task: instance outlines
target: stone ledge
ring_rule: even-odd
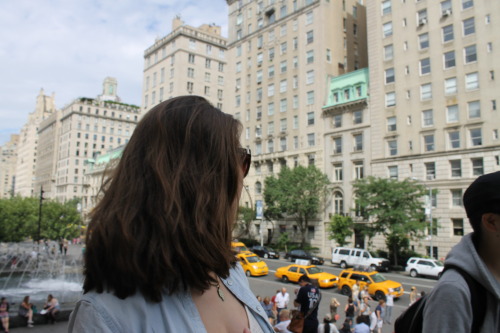
[[[23,327],[27,327],[27,318],[19,316],[17,312],[9,312],[9,328]],[[73,309],[61,309],[56,316],[56,322],[67,321],[69,320],[69,317]],[[33,319],[35,327],[38,325],[43,325],[48,324],[45,317],[39,313],[33,314]]]

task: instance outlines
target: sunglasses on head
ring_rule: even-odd
[[[243,177],[246,177],[249,171],[251,163],[251,150],[247,148],[239,148],[239,151],[242,157],[243,161],[242,165],[243,171]]]

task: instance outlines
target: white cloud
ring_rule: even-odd
[[[64,0],[15,0],[3,2],[0,14],[0,30],[3,34],[0,38],[0,72],[2,76],[0,83],[0,145],[7,141],[12,133],[17,133],[26,121],[29,113],[33,112],[37,95],[42,87],[49,96],[54,91],[56,98],[56,105],[60,108],[80,96],[95,97],[101,93],[102,82],[107,75],[118,79],[118,93],[124,102],[140,105],[141,99],[143,56],[144,50],[154,43],[155,38],[164,36],[171,32],[171,23],[175,15],[181,15],[181,19],[188,25],[197,26],[206,23],[215,23],[222,26],[223,35],[227,36],[227,1],[217,0],[183,1],[163,0],[122,0],[118,1],[104,0],[70,1]]]

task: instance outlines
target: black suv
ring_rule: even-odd
[[[280,257],[279,253],[272,248],[264,246],[256,245],[254,246],[249,250],[256,254],[260,257],[266,258],[270,258],[279,259]]]
[[[297,259],[310,260],[312,264],[321,265],[324,263],[324,258],[314,255],[303,250],[297,249],[289,252],[285,254],[285,259],[288,259],[293,262]]]

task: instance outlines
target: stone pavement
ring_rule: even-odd
[[[65,322],[59,322],[55,324],[37,325],[32,328],[24,327],[19,327],[10,329],[10,333],[63,333],[67,332],[68,321],[63,321]]]

